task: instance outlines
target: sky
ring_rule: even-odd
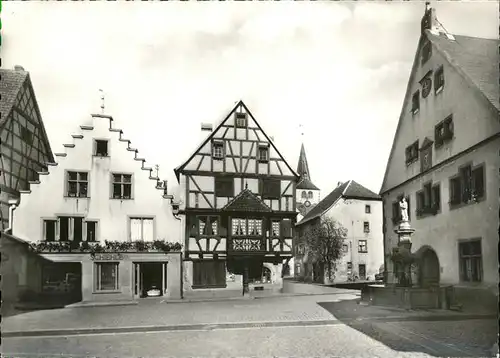
[[[160,165],[159,177],[169,180],[169,187],[176,193],[177,183],[173,169],[183,163],[200,143],[200,124],[220,122],[239,99],[243,101],[292,167],[296,169],[301,143],[305,145],[312,180],[325,196],[341,181],[354,180],[375,192],[379,192],[393,139],[420,33],[420,22],[425,6],[422,2],[87,2],[3,2],[1,59],[4,69],[22,65],[30,74],[53,152],[63,152],[62,144],[71,142],[71,137],[92,113],[100,113],[100,88],[105,91],[105,113],[114,116],[115,127],[120,128],[150,166]],[[473,1],[433,2],[439,20],[449,33],[479,37],[498,38],[498,2]]]

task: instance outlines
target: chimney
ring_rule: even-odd
[[[201,127],[202,132],[211,132],[213,131],[213,127],[212,124],[208,123],[203,123],[202,122]]]
[[[435,9],[430,6],[430,2],[426,2],[426,7],[424,15],[421,21],[421,33],[424,34],[425,30],[433,30],[435,31],[439,29],[439,23],[437,20],[436,12]]]
[[[15,65],[14,68],[15,71],[25,71],[25,70],[22,66],[18,65]]]

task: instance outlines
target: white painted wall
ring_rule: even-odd
[[[79,130],[83,138],[74,138],[67,143],[74,143],[75,147],[62,150],[67,156],[56,156],[57,166],[49,166],[49,175],[40,175],[40,184],[31,184],[31,193],[22,193],[19,206],[14,213],[14,234],[26,240],[37,241],[43,239],[43,218],[50,218],[59,215],[82,214],[85,218],[98,220],[97,240],[129,241],[129,216],[154,216],[154,238],[174,242],[181,242],[181,222],[172,215],[171,200],[163,197],[163,189],[156,189],[156,180],[150,179],[150,170],[143,170],[141,161],[134,160],[135,152],[127,150],[128,142],[119,141],[120,133],[110,131],[110,122],[108,118],[92,118],[93,130]],[[65,198],[66,170],[89,171],[89,198]],[[133,187],[131,200],[111,199],[111,172],[120,172],[132,174]],[[94,139],[108,139],[109,157],[93,157]],[[127,136],[122,134],[122,139]],[[141,157],[140,153],[136,156]]]
[[[384,262],[382,201],[356,200],[349,200],[341,199],[323,215],[338,221],[341,225],[347,229],[347,238],[344,242],[349,246],[349,250],[338,263],[335,282],[344,282],[347,278],[347,262],[352,262],[353,266],[353,272],[359,273],[358,264],[366,264],[366,276],[374,280],[374,275],[378,273],[381,266]],[[358,244],[359,240],[367,240],[367,253],[358,253]],[[369,233],[364,233],[364,222],[369,221],[370,229]],[[371,213],[365,213],[365,206],[370,204]]]

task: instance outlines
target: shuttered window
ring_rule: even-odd
[[[197,288],[208,287],[225,287],[226,283],[226,276],[225,261],[219,260],[209,260],[205,261],[193,261],[193,287]]]

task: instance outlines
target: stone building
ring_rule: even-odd
[[[421,33],[402,108],[380,193],[384,204],[384,239],[387,283],[396,283],[391,256],[392,247],[397,246],[397,235],[393,232],[399,221],[398,201],[403,196],[407,198],[410,223],[415,230],[412,249],[420,260],[417,285],[454,285],[458,301],[474,303],[468,298],[479,297],[496,306],[498,275],[498,239],[500,144],[498,48],[499,40],[448,34],[437,18],[435,9],[427,7],[421,22]]]

